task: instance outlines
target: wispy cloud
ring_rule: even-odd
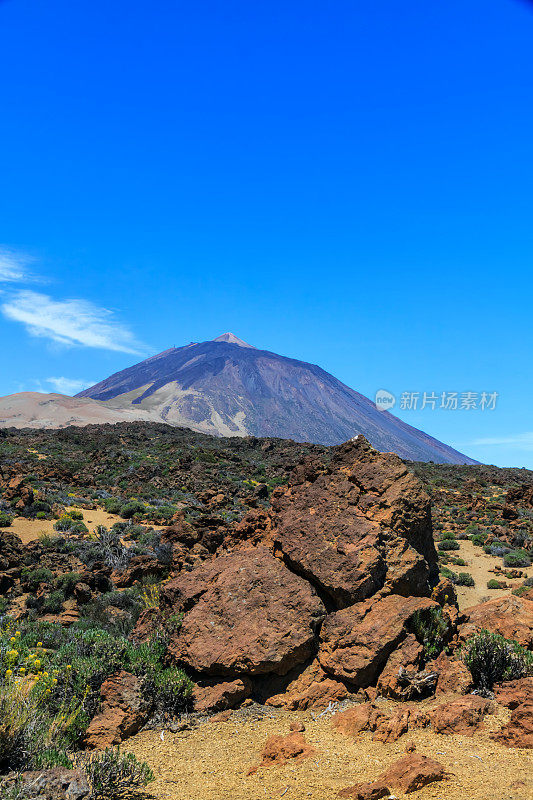
[[[112,312],[81,299],[56,300],[47,295],[28,290],[20,290],[4,301],[0,308],[6,318],[22,323],[32,336],[46,338],[58,343],[69,346],[75,345],[143,355],[147,348],[136,339],[131,331],[126,326],[115,319]]]
[[[59,393],[71,396],[78,393],[84,389],[93,385],[97,382],[93,380],[76,379],[64,377],[50,377],[45,379],[45,382],[49,384]]]
[[[507,436],[480,438],[467,443],[470,446],[505,446],[525,450],[533,450],[533,431]]]
[[[35,279],[28,270],[28,266],[33,259],[25,255],[0,246],[0,282],[28,282]]]

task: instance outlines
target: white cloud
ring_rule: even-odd
[[[58,343],[69,346],[77,345],[136,354],[142,354],[146,350],[145,346],[138,342],[128,328],[113,318],[112,312],[81,299],[56,300],[47,295],[28,290],[20,290],[4,301],[0,308],[6,318],[22,323],[32,336],[47,338]]]
[[[51,384],[58,393],[72,396],[80,392],[84,389],[94,385],[96,381],[85,380],[81,379],[75,379],[64,377],[51,377],[46,379],[46,383]]]
[[[34,280],[27,270],[27,266],[32,260],[28,257],[5,248],[0,248],[0,282],[21,282]]]
[[[533,450],[533,431],[516,434],[509,436],[482,438],[477,439],[470,442],[466,446],[502,446],[513,447],[524,450]]]

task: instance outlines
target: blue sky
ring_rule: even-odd
[[[496,410],[393,410],[405,420],[484,462],[533,467],[532,291],[533,217],[531,134],[533,127],[533,5],[520,0],[380,1],[206,2],[95,0],[0,0],[0,330],[3,346],[0,394],[34,389],[73,391],[167,347],[211,338],[229,329],[256,346],[316,363],[371,398],[379,388],[395,392],[497,391]]]

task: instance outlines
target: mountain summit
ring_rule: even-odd
[[[234,334],[230,332],[226,332],[211,341],[218,342],[224,342],[238,345],[238,346],[256,349],[256,348],[249,344],[245,342]]]
[[[407,459],[448,463],[477,463],[462,454],[384,411],[378,410],[372,401],[344,384],[318,366],[253,347],[231,333],[225,333],[213,340],[170,349],[119,372],[80,393],[76,397],[91,398],[117,410],[137,410],[157,420],[214,435],[276,437],[326,444],[338,444],[362,433],[377,450],[392,451]]]

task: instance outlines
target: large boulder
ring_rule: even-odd
[[[507,639],[515,640],[526,648],[533,649],[533,601],[513,595],[505,595],[468,608],[464,610],[464,616],[468,618],[468,622],[462,625],[460,629],[460,637],[462,642],[482,628],[499,634]]]
[[[186,611],[181,628],[170,638],[169,651],[175,661],[200,674],[237,677],[242,674],[257,675],[272,673],[282,675],[311,657],[316,649],[316,630],[325,615],[325,608],[311,585],[290,571],[263,546],[219,557],[177,577],[166,585],[161,594],[161,603],[164,610]]]
[[[320,662],[325,671],[338,678],[359,687],[367,687],[376,680],[393,651],[403,642],[407,635],[407,625],[416,613],[439,607],[436,602],[424,597],[404,597],[396,595],[390,595],[377,599],[370,599],[330,614],[326,619],[322,627],[320,636],[321,640],[318,656]]]
[[[376,452],[363,437],[359,437],[337,448],[328,469],[315,465],[301,465],[293,474],[290,487],[285,493],[276,494],[273,501],[275,544],[291,568],[306,577],[329,596],[338,609],[369,598],[385,585],[390,592],[406,596],[428,594],[430,586],[437,578],[437,559],[431,532],[430,502],[419,481],[396,455]]]

